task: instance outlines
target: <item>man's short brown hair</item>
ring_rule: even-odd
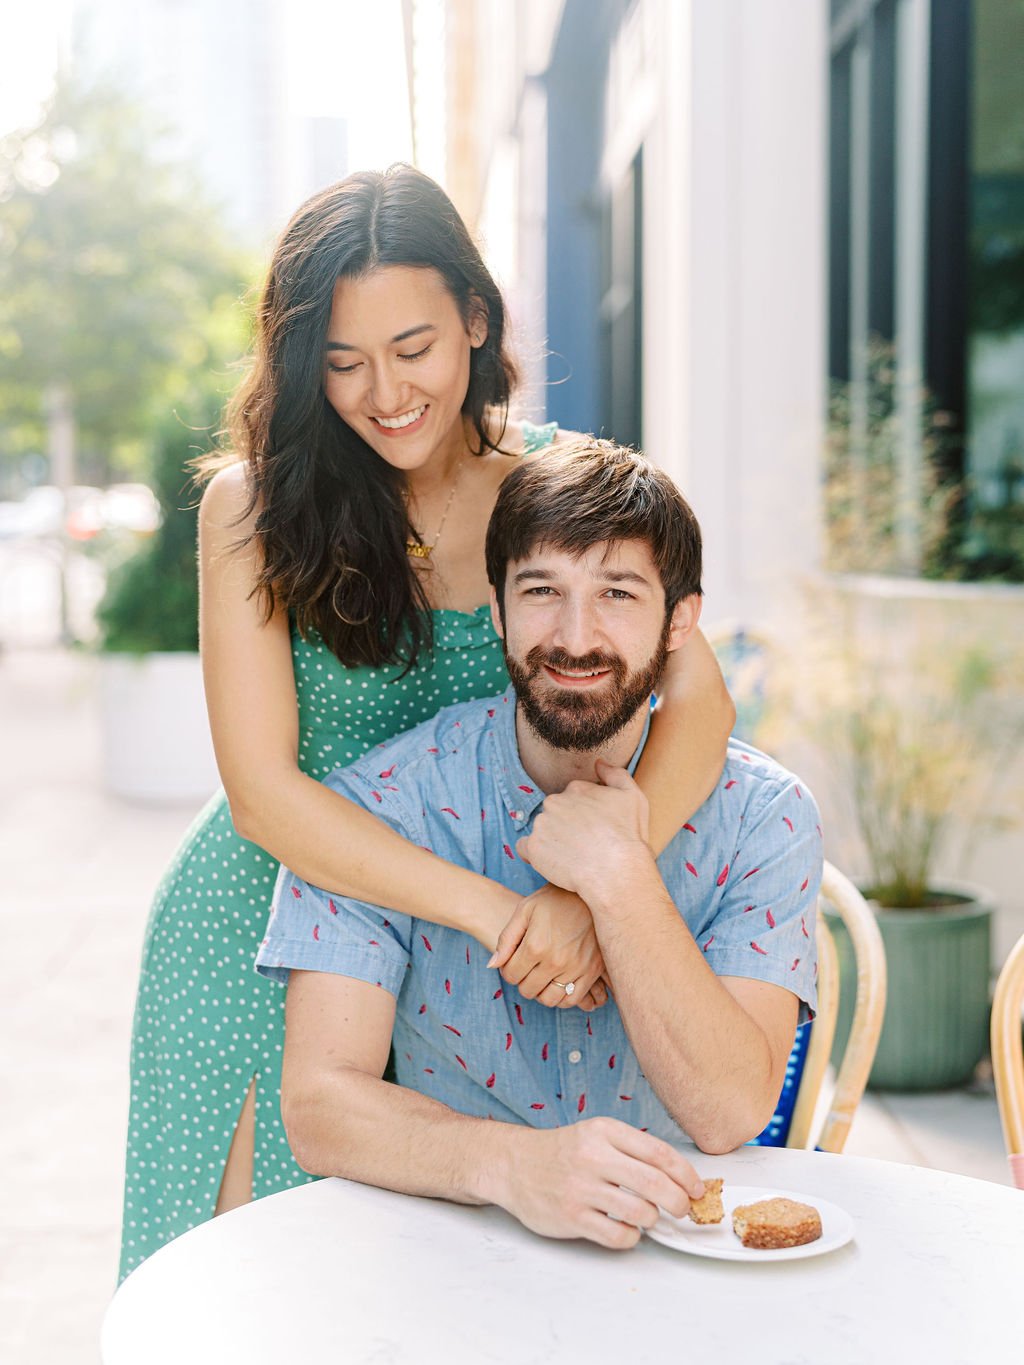
[[[639,452],[594,436],[551,448],[516,468],[503,482],[489,522],[486,541],[486,568],[504,618],[504,587],[509,564],[523,559],[540,544],[578,556],[603,541],[642,540],[649,546],[665,592],[667,616],[684,597],[701,593],[701,532],[693,512],[669,476]]]

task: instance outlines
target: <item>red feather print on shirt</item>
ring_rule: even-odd
[[[751,941],[749,945],[754,951],[762,955],[768,955],[767,951],[760,947],[755,941]]]
[[[516,1018],[519,1025],[523,1025],[524,1022],[521,1007],[517,1002],[514,1007]]]
[[[691,862],[687,861],[685,863],[686,870],[691,873],[694,877],[698,877],[698,872],[694,865]]]
[[[766,921],[769,928],[774,928],[776,923],[770,907],[766,911]]]
[[[512,1046],[513,1036],[511,1032],[506,1032],[506,1039],[505,1048],[506,1052],[510,1050]]]
[[[792,831],[793,833],[794,827],[792,820],[787,816],[783,816],[782,819],[787,826],[791,833]]]
[[[447,813],[454,817],[455,819],[460,820],[461,818],[452,808],[446,807],[440,808],[442,813]]]
[[[294,897],[298,899],[301,899],[302,894],[298,887],[293,885],[291,889]]]
[[[510,859],[514,860],[515,856],[509,845],[506,842],[503,846],[503,850],[506,856]]]
[[[393,776],[397,765],[394,764],[387,769],[380,772],[379,775],[380,779],[387,780]]]
[[[457,1036],[461,1037],[462,1035],[460,1031],[455,1027],[447,1024],[443,1024],[442,1027],[451,1032]]]
[[[577,1104],[578,1113],[583,1113],[586,1106],[586,1097],[585,1093],[579,1096],[578,1105]]]
[[[312,935],[314,941],[319,941],[319,924],[313,926]]]
[[[329,899],[328,904],[329,909],[332,914],[336,916],[338,915],[338,910],[333,900],[334,899]],[[387,923],[385,920],[385,926]]]
[[[430,942],[425,935],[421,933],[420,936],[425,947],[427,951],[433,952],[432,947]]]
[[[715,884],[719,887],[723,886],[728,878],[729,868],[729,864],[726,863],[719,875]]]
[[[487,1088],[493,1088],[496,1079],[496,1075],[492,1072],[488,1079],[487,1079],[485,1083]]]
[[[685,823],[682,828],[687,831],[696,834],[697,832],[696,828],[694,827],[692,823]]]

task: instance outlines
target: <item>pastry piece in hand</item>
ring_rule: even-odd
[[[761,1249],[778,1249],[803,1245],[822,1237],[822,1227],[819,1212],[811,1206],[785,1198],[773,1198],[747,1205],[737,1206],[733,1212],[733,1229],[745,1247]]]
[[[698,1200],[691,1199],[689,1215],[694,1222],[700,1224],[716,1224],[722,1222],[724,1215],[722,1196],[723,1178],[703,1179],[705,1194]]]

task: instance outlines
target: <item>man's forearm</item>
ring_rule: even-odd
[[[640,857],[592,890],[588,900],[620,1014],[644,1073],[666,1108],[704,1151],[729,1151],[758,1133],[771,1114],[774,1103],[771,1051],[764,1033],[712,972],[665,888],[653,859]]]
[[[312,1175],[338,1176],[404,1193],[470,1204],[500,1203],[495,1175],[502,1167],[513,1126],[463,1115],[430,1098],[351,1068],[323,1074],[314,1086],[308,1083],[300,1094],[290,1094],[286,1082],[281,1110],[290,1144],[299,1164]]]

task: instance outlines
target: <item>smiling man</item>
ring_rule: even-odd
[[[662,1206],[679,1215],[703,1188],[693,1167],[671,1144],[687,1136],[705,1151],[727,1151],[758,1134],[774,1110],[796,1026],[814,1006],[814,910],[823,861],[817,812],[808,790],[762,753],[732,743],[717,790],[656,861],[648,845],[646,801],[631,776],[646,738],[651,699],[668,655],[696,628],[700,613],[701,541],[694,515],[666,475],[636,453],[593,438],[522,465],[503,483],[487,533],[493,616],[513,684],[501,697],[454,707],[327,780],[410,839],[527,895],[548,879],[589,905],[614,999],[596,1012],[550,1008],[549,992],[571,996],[576,983],[558,980],[533,999],[500,979],[473,938],[329,894],[282,871],[258,968],[289,984],[282,1109],[293,1150],[306,1169],[422,1195],[501,1205],[538,1233],[630,1247]],[[392,1041],[398,1086],[382,1080]]]

